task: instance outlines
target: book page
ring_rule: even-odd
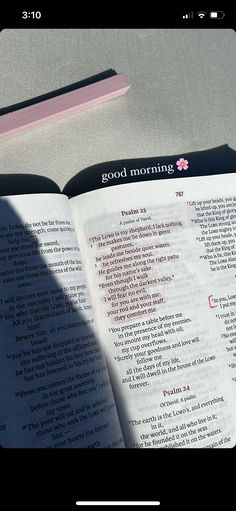
[[[123,443],[113,396],[105,361],[96,338],[91,302],[81,260],[79,246],[66,196],[55,194],[36,194],[0,198],[0,329],[1,335],[0,378],[0,444],[5,447],[120,447]]]
[[[236,442],[236,347],[235,343],[236,327],[236,248],[235,243],[236,223],[236,177],[233,173],[224,175],[174,179],[121,185],[86,193],[70,201],[75,225],[78,230],[82,254],[92,293],[95,315],[107,360],[127,447],[184,447],[233,447]]]

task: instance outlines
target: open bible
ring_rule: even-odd
[[[82,171],[66,185],[62,192],[51,180],[37,176],[1,176],[0,225],[0,442],[2,447],[59,448],[95,447],[164,448],[206,448],[233,447],[236,442],[236,177],[236,153],[226,145],[211,150],[172,156],[115,161],[94,166]]]

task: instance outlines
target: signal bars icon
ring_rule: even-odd
[[[193,18],[194,15],[193,12],[189,12],[191,13],[188,13],[182,16],[184,20],[185,19]]]

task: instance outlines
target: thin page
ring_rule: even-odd
[[[86,193],[70,201],[74,220],[81,246],[82,254],[91,289],[96,320],[108,362],[127,446],[132,447],[232,447],[236,441],[236,421],[235,417],[236,391],[235,336],[236,330],[236,252],[235,248],[236,218],[236,175],[224,175],[174,179],[121,185]]]
[[[54,194],[36,194],[0,198],[0,320],[1,341],[0,374],[0,442],[3,447],[97,447],[122,445],[122,439],[106,365],[94,333],[94,320],[85,276],[81,261],[79,246],[66,196]]]

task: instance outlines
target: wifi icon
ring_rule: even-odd
[[[197,13],[197,16],[201,19],[203,19],[205,17],[206,13],[207,12],[201,11]]]

